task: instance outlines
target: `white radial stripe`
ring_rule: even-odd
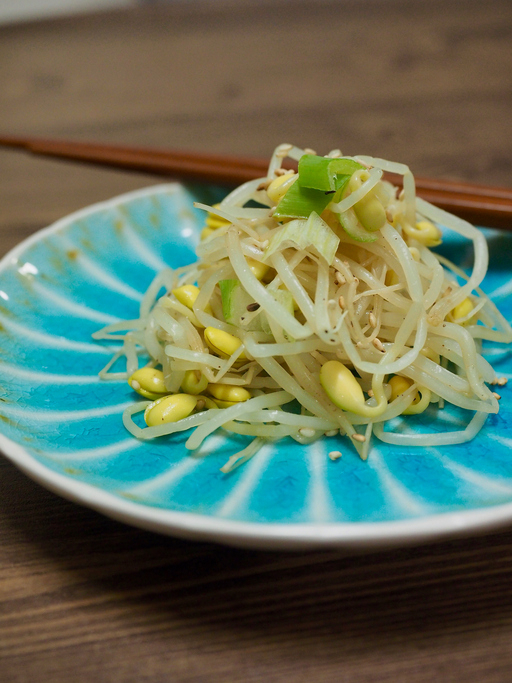
[[[254,489],[261,480],[261,475],[271,457],[275,452],[275,447],[271,444],[265,444],[250,461],[237,471],[241,473],[241,479],[228,496],[224,500],[216,512],[216,516],[223,517],[232,516],[238,508],[246,503]],[[227,476],[239,476],[231,474]]]
[[[148,247],[147,243],[142,240],[128,224],[123,223],[123,236],[125,240],[137,255],[138,259],[143,262],[156,272],[158,272],[168,267],[166,263],[153,250]]]
[[[442,424],[447,424],[459,426],[464,428],[468,425],[468,420],[458,416],[447,413],[446,410],[440,410],[437,414],[436,423],[440,428]]]
[[[189,455],[184,455],[183,460],[162,474],[135,486],[129,489],[127,493],[139,496],[146,496],[154,493],[159,490],[164,489],[176,484],[197,467],[202,462],[202,458],[195,458]]]
[[[104,458],[108,458],[133,449],[137,449],[145,445],[145,442],[139,441],[133,438],[129,438],[111,445],[97,448],[81,449],[66,452],[62,452],[54,450],[50,452],[43,452],[37,451],[38,457],[42,456],[55,461],[63,461],[92,460]]]
[[[483,356],[485,357],[489,356],[498,357],[502,356],[504,357],[510,355],[511,351],[510,348],[496,347],[488,347],[484,346],[483,351]]]
[[[70,313],[76,317],[82,319],[86,319],[105,324],[117,322],[119,318],[96,310],[82,304],[76,302],[41,284],[36,278],[32,284],[34,291],[40,295],[44,299],[52,303],[61,309]]]
[[[446,469],[447,469],[455,476],[473,486],[475,486],[491,494],[508,495],[512,494],[512,485],[508,485],[501,480],[484,475],[457,463],[441,453],[435,448],[428,448],[427,453],[440,461]]]
[[[105,271],[101,266],[85,255],[66,237],[59,235],[61,241],[65,244],[65,248],[69,250],[78,250],[78,255],[76,261],[96,282],[100,283],[112,291],[119,293],[130,299],[140,302],[144,294],[138,291],[117,277]]]
[[[487,435],[487,437],[494,441],[496,441],[507,448],[512,450],[512,438],[508,437],[504,437],[496,434],[490,431]]]
[[[0,363],[0,374],[29,381],[34,384],[39,384],[43,383],[59,385],[75,385],[98,384],[107,386],[110,384],[126,383],[126,380],[101,380],[97,374],[89,375],[77,375],[55,374],[38,371],[22,367]]]
[[[418,498],[392,475],[384,463],[382,453],[375,446],[365,464],[372,468],[376,473],[379,479],[381,485],[381,489],[386,496],[389,502],[393,503],[398,507],[408,514],[415,515],[425,514],[429,511],[429,507],[423,501]]]
[[[64,351],[68,350],[83,353],[99,353],[112,355],[113,351],[112,348],[106,348],[98,344],[89,343],[70,340],[65,337],[37,331],[20,324],[6,317],[0,315],[0,322],[4,327],[13,331],[21,338],[19,341],[23,341],[28,340],[46,348],[54,348]]]
[[[163,473],[132,488],[127,492],[137,495],[151,494],[160,489],[167,488],[178,483],[180,480],[199,465],[209,453],[216,451],[218,448],[225,447],[225,438],[213,435],[209,438],[206,444],[208,448],[203,450],[200,457],[194,457],[190,455],[185,455],[180,463]]]
[[[322,523],[332,521],[334,517],[332,500],[326,482],[326,469],[328,464],[328,459],[324,447],[318,442],[313,442],[307,449],[307,457],[310,480],[307,499],[308,517],[311,521]]]
[[[493,290],[490,294],[488,294],[489,298],[494,299],[499,299],[504,297],[512,293],[512,280],[510,280]]]
[[[0,403],[0,414],[10,418],[23,419],[27,419],[31,422],[66,422],[84,420],[99,417],[109,416],[122,413],[124,409],[134,404],[130,401],[119,404],[94,408],[78,410],[50,410],[32,409],[29,407],[22,407],[5,403]]]

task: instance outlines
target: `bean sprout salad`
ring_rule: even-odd
[[[104,379],[124,377],[142,399],[126,410],[122,419],[129,432],[141,440],[191,429],[185,446],[193,452],[216,430],[252,437],[246,447],[228,459],[221,471],[228,472],[251,458],[265,443],[289,437],[304,445],[322,437],[342,434],[364,461],[368,457],[372,436],[390,444],[426,446],[462,443],[475,437],[490,413],[497,413],[499,396],[492,385],[505,384],[481,353],[482,340],[511,343],[512,328],[480,287],[488,266],[488,248],[482,231],[416,196],[414,177],[406,165],[366,156],[346,157],[337,149],[324,156],[284,143],[273,152],[266,176],[241,185],[215,206],[195,204],[206,213],[195,264],[160,272],[144,295],[138,319],[111,324],[94,334],[95,339],[122,340],[122,345],[99,375]],[[446,402],[474,413],[464,430],[423,434],[392,431],[387,423],[399,416],[441,410]],[[442,240],[441,226],[473,242],[475,263],[468,274],[433,250]],[[385,171],[403,176],[401,191],[384,178]],[[126,372],[118,373],[111,370],[120,357],[126,358]],[[141,356],[149,357],[149,363],[139,368]],[[342,453],[332,450],[330,457],[335,460]]]

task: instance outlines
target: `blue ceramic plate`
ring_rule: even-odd
[[[191,262],[204,216],[193,208],[193,201],[218,202],[222,193],[209,186],[187,188],[173,183],[140,191],[82,210],[31,237],[3,259],[0,265],[0,446],[11,461],[47,488],[117,519],[162,533],[253,547],[301,548],[330,545],[348,548],[398,544],[492,527],[512,521],[511,389],[504,387],[500,415],[491,417],[475,441],[460,446],[420,449],[391,447],[376,441],[368,461],[363,463],[341,437],[331,437],[305,448],[290,439],[265,447],[249,463],[227,475],[219,471],[230,455],[244,446],[244,439],[215,433],[198,454],[185,450],[183,434],[140,443],[126,432],[121,423],[122,410],[135,399],[125,382],[101,382],[96,375],[111,354],[104,344],[92,341],[91,332],[116,319],[137,317],[140,298],[156,272],[166,265],[180,266]],[[512,236],[488,230],[492,266],[484,285],[506,315],[512,314],[510,253]],[[408,423],[413,430],[452,429],[467,422],[468,414],[447,408],[432,426],[432,415],[414,416]],[[491,345],[486,352],[500,375],[511,377],[511,352]],[[472,263],[464,241],[447,241],[443,249],[463,265]],[[343,458],[332,463],[327,456],[329,450],[343,450]]]

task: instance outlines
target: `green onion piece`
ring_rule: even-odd
[[[283,225],[281,229],[273,236],[265,252],[265,260],[272,254],[277,251],[283,250],[289,246],[294,246],[300,249],[305,249],[312,246],[330,265],[334,259],[340,240],[329,226],[316,212],[312,212],[309,216],[307,220],[293,220]]]
[[[274,213],[274,217],[278,220],[282,218],[308,218],[311,213],[315,212],[320,215],[333,199],[334,194],[327,194],[323,191],[301,187],[299,178],[289,189],[279,202]]]
[[[301,180],[300,173],[298,179],[290,188],[282,198],[278,204],[274,213],[274,217],[278,220],[284,218],[308,218],[312,212],[316,212],[319,216],[332,201],[336,202],[340,201],[344,190],[350,180],[352,173],[343,175],[337,175],[335,180],[336,190],[326,190],[326,191],[303,186]],[[352,160],[341,159],[329,161],[348,161],[352,162]],[[312,157],[323,161],[324,157]]]
[[[221,294],[222,309],[224,318],[227,322],[232,322],[233,312],[233,305],[234,293],[240,285],[239,280],[233,279],[227,279],[225,280],[221,280],[218,282]]]
[[[329,157],[324,157],[313,155],[303,155],[299,161],[298,169],[299,175],[299,183],[304,188],[309,188],[329,192],[339,190],[342,183],[345,184],[343,176],[350,176],[356,171],[364,168],[361,164],[350,158],[339,158],[333,159]]]
[[[218,284],[221,292],[222,310],[225,321],[238,327],[242,325],[249,331],[262,331],[262,326],[261,315],[255,316],[249,323],[245,319],[249,311],[248,306],[255,303],[253,298],[248,294],[241,284],[239,280],[233,279],[227,280],[220,280]]]

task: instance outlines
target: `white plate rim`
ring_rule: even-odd
[[[9,460],[32,479],[47,489],[67,499],[102,513],[109,517],[136,527],[163,534],[196,540],[217,542],[235,546],[262,549],[303,550],[312,548],[333,547],[348,549],[374,549],[420,543],[426,541],[481,532],[509,524],[512,518],[512,502],[492,507],[430,515],[423,517],[389,522],[325,523],[260,523],[242,522],[194,513],[169,510],[150,506],[124,499],[92,485],[71,478],[49,469],[28,453],[23,447],[0,434],[0,446]]]

